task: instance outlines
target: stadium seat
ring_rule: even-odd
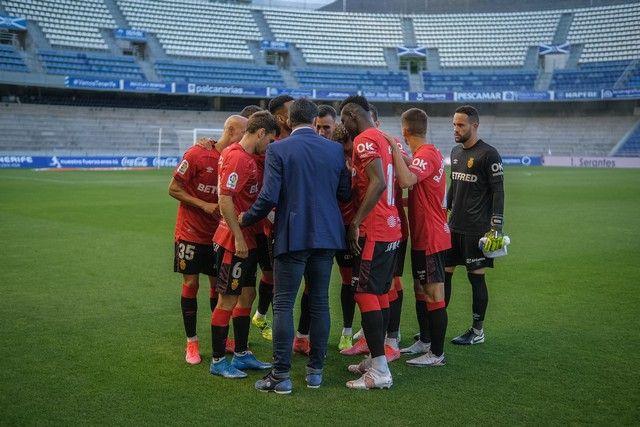
[[[245,6],[214,3],[192,0],[169,0],[160,2],[148,0],[117,0],[117,3],[127,20],[134,28],[154,33],[164,48],[167,54],[176,56],[216,58],[232,60],[254,60],[246,41],[258,41],[262,38],[249,9]]]
[[[118,57],[106,54],[90,53],[80,53],[60,51],[44,50],[40,50],[38,54],[47,74],[54,74],[92,77],[99,77],[122,78],[137,80],[143,80],[144,76],[138,65],[132,57]]]
[[[51,46],[69,47],[94,50],[106,50],[108,47],[100,33],[100,28],[116,28],[116,23],[102,0],[84,0],[80,2],[69,0],[3,0],[3,6],[7,12],[14,16],[22,16],[38,22]]]
[[[222,63],[216,63],[196,61],[180,60],[163,60],[157,61],[155,66],[157,74],[165,81],[209,83],[247,86],[274,87],[284,87],[285,85],[279,72],[274,66],[259,66],[244,64],[241,66]]]

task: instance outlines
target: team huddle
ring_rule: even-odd
[[[405,354],[414,356],[405,362],[416,367],[446,365],[444,348],[452,278],[456,265],[465,265],[473,299],[471,328],[451,341],[459,346],[484,343],[484,319],[488,301],[485,268],[493,266],[492,253],[498,253],[508,242],[502,234],[504,202],[502,160],[495,149],[478,138],[479,116],[471,105],[458,108],[453,117],[454,139],[458,143],[451,153],[451,171],[448,191],[444,157],[427,139],[428,114],[417,108],[407,109],[400,118],[403,143],[379,129],[377,110],[363,96],[350,96],[341,103],[337,113],[333,107],[283,95],[270,100],[267,111],[253,105],[227,119],[218,142],[204,137],[184,153],[169,186],[170,195],[180,201],[176,223],[174,271],[182,274],[181,308],[187,341],[185,358],[188,365],[202,362],[196,328],[199,274],[209,276],[212,347],[211,374],[227,378],[244,378],[248,369],[271,370],[254,385],[259,390],[287,394],[293,389],[289,373],[292,351],[310,356],[305,379],[308,388],[318,388],[321,384],[330,321],[318,313],[329,310],[321,290],[323,281],[329,282],[332,258],[338,264],[341,280],[342,331],[337,349],[346,356],[366,355],[361,361],[346,368],[357,377],[345,384],[352,389],[390,388],[394,382],[388,365]],[[402,279],[407,247],[410,251],[418,333],[411,346],[400,348],[400,321],[403,298]],[[261,361],[248,349],[249,325],[258,327],[263,338],[274,341],[274,364]],[[322,200],[318,186],[331,190],[322,206],[309,206],[292,213],[284,203],[298,187]],[[309,163],[318,168],[309,181],[298,178],[290,163],[305,153],[294,151],[306,144],[316,150]],[[304,280],[297,331],[293,332],[291,311],[302,275]],[[295,233],[295,226],[302,226],[309,245],[300,244],[287,233]],[[361,313],[362,330],[352,333],[356,305]],[[274,330],[266,314],[273,303]],[[291,172],[295,184],[288,188],[285,181]],[[258,301],[254,316],[250,316],[256,296]],[[256,290],[258,265],[262,274]],[[289,286],[288,277],[299,283]]]

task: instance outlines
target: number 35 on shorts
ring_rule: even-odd
[[[190,244],[186,244],[182,242],[181,241],[178,245],[178,257],[181,259],[187,260],[188,261],[193,260],[195,252],[195,245]]]

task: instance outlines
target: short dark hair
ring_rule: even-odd
[[[267,111],[258,111],[250,116],[248,120],[247,125],[246,132],[250,134],[254,134],[260,129],[264,129],[267,134],[273,133],[277,136],[279,135],[280,129],[277,122],[275,118],[272,114]]]
[[[318,117],[324,117],[328,115],[329,115],[335,120],[337,116],[336,110],[331,106],[329,105],[320,105],[318,108]]]
[[[286,95],[280,95],[273,98],[269,101],[268,107],[268,111],[272,114],[274,114],[284,106],[284,104],[290,101],[293,101],[294,99],[292,96],[288,95],[284,94]]]
[[[425,111],[421,109],[417,108],[411,108],[403,113],[401,116],[401,120],[403,127],[406,127],[410,135],[415,136],[421,137],[425,137],[426,135],[428,123],[428,117]]]
[[[465,114],[468,116],[471,123],[479,123],[479,115],[477,109],[472,106],[468,105],[464,105],[460,107],[458,107],[455,111],[455,113],[460,113]]]
[[[351,103],[355,104],[359,106],[367,112],[370,112],[370,104],[364,96],[358,95],[351,95],[342,101],[339,108],[340,113],[346,105]]]
[[[376,107],[372,104],[369,104],[370,110],[371,115],[373,120],[376,121],[378,120],[378,111]]]
[[[289,109],[289,124],[291,128],[300,125],[312,124],[314,120],[318,115],[318,108],[316,104],[306,98],[299,98],[292,103]]]
[[[248,105],[243,108],[239,114],[241,116],[248,118],[253,114],[260,111],[264,110],[260,107],[256,105]]]

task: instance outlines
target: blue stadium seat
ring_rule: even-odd
[[[20,55],[13,46],[9,45],[0,45],[0,70],[14,72],[30,72],[24,61]]]
[[[262,87],[266,86],[279,88],[286,86],[279,72],[275,66],[259,66],[248,64],[235,64],[213,63],[200,61],[180,60],[161,60],[156,62],[155,67],[157,74],[165,81],[208,83],[227,85],[255,86]]]
[[[578,70],[559,70],[555,71],[551,82],[551,89],[560,90],[582,90],[605,89],[613,88],[618,79],[622,76],[630,61],[608,61],[606,62],[600,62],[579,64]]]
[[[478,72],[474,71],[462,72],[424,72],[423,75],[425,90],[434,92],[451,91],[491,91],[504,90],[527,91],[533,91],[537,73],[529,71],[518,71],[510,70],[508,71]]]
[[[640,125],[637,125],[632,133],[618,150],[615,154],[615,156],[624,157],[640,157]]]
[[[39,56],[48,74],[68,75],[92,77],[122,78],[134,80],[144,80],[144,76],[138,65],[132,57],[118,57],[106,54],[90,53],[81,53],[61,51],[41,50]]]
[[[306,88],[331,89],[366,90],[404,91],[409,89],[408,77],[406,73],[398,72],[380,71],[360,70],[346,70],[340,71],[320,69],[298,69],[294,73],[299,82],[301,87]]]

